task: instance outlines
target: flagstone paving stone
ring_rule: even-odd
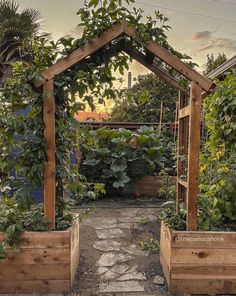
[[[144,251],[140,249],[141,248],[136,245],[129,245],[131,246],[123,247],[122,246],[122,250],[125,252],[131,254],[129,255],[140,256],[148,256],[149,252],[148,251]]]
[[[100,294],[101,293],[112,293],[133,292],[140,292],[145,291],[144,287],[138,282],[140,281],[133,281],[117,282],[113,281],[115,282],[103,283],[101,283],[99,287]]]
[[[122,230],[118,228],[113,228],[115,229],[110,229],[96,230],[97,237],[100,239],[109,239],[126,237],[129,234],[127,233]]]
[[[111,268],[111,272],[112,271],[118,274],[124,274],[128,270],[130,266],[128,264],[124,263],[125,264],[119,264],[115,265]]]
[[[121,243],[113,240],[103,240],[101,241],[95,241],[93,245],[94,248],[98,250],[106,252],[111,251],[120,251],[121,247]]]
[[[97,264],[101,267],[107,267],[112,266],[118,263],[121,263],[126,262],[132,259],[133,259],[133,257],[129,255],[122,253],[116,253],[111,252],[107,253],[103,253],[100,258]]]

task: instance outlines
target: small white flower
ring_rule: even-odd
[[[11,190],[11,187],[7,186],[6,186],[2,188],[1,187],[1,191],[2,193],[8,190]]]

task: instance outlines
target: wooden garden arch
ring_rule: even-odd
[[[170,52],[153,41],[150,41],[145,44],[147,54],[125,47],[121,49],[129,55],[179,91],[179,115],[178,138],[177,188],[177,210],[178,212],[180,202],[185,200],[187,209],[187,230],[197,230],[197,205],[199,166],[200,138],[200,125],[201,103],[202,95],[210,91],[214,85],[210,80],[191,68]],[[43,114],[45,127],[44,132],[45,139],[47,143],[47,160],[44,171],[44,215],[50,223],[53,229],[55,226],[56,185],[55,174],[56,163],[55,156],[55,108],[54,85],[54,77],[59,74],[68,69],[107,45],[116,39],[126,35],[132,39],[138,41],[138,35],[133,27],[125,21],[116,24],[111,28],[90,42],[77,49],[69,55],[48,68],[41,73],[42,79],[34,82],[35,87],[42,87],[44,97]],[[186,89],[180,85],[178,81],[163,70],[160,66],[156,65],[153,58],[150,59],[150,55],[158,58],[170,66],[191,81],[191,86],[190,90]],[[188,172],[186,177],[186,171]]]

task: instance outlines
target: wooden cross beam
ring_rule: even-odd
[[[124,33],[123,29],[123,25],[122,23],[118,23],[115,25],[110,29],[106,31],[99,37],[94,38],[92,41],[87,43],[70,54],[67,57],[63,58],[42,72],[42,80],[38,80],[34,82],[35,87],[39,87],[45,83],[45,81],[52,79],[54,76],[59,74],[73,66],[75,64],[81,61],[98,50],[102,48],[112,41],[113,40],[119,37]]]
[[[133,49],[129,49],[126,47],[125,46],[124,51],[134,59],[147,68],[163,80],[175,88],[182,92],[185,92],[185,88],[179,84],[179,82],[174,78],[164,71],[159,67],[152,62],[148,62],[147,58],[146,58],[145,54]]]
[[[206,91],[207,91],[212,88],[213,82],[196,71],[183,62],[173,54],[169,51],[158,44],[152,41],[149,41],[144,45],[146,49],[152,53],[155,56],[159,58],[178,72],[184,76],[191,81],[192,81],[198,84]],[[128,22],[124,21],[123,24],[124,33],[131,38],[137,41],[139,41],[139,39],[136,31],[135,28],[131,27]]]

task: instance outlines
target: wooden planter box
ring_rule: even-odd
[[[22,235],[22,241],[19,246],[21,250],[17,253],[7,249],[7,255],[5,259],[0,260],[0,294],[12,294],[19,293],[23,294],[42,293],[65,293],[70,291],[74,278],[79,260],[79,223],[77,220],[72,227],[65,231],[39,232],[27,232]],[[4,234],[0,232],[0,241],[4,240]]]
[[[140,179],[140,180],[135,182],[132,186],[132,193],[140,195],[156,195],[158,191],[162,185],[164,178],[160,176],[145,176]],[[170,177],[171,183],[174,185],[176,182],[176,177],[172,176],[174,177]]]
[[[161,229],[160,258],[164,273],[171,292],[174,293],[201,294],[213,293],[218,294],[236,294],[236,232],[214,232],[192,231],[172,231],[162,223]]]

